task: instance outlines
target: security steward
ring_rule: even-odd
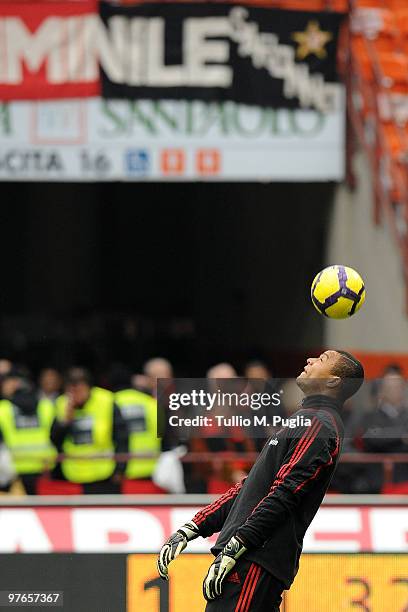
[[[127,426],[129,436],[128,449],[129,453],[152,454],[159,455],[161,448],[161,441],[157,436],[157,402],[152,396],[131,387],[131,372],[124,366],[117,365],[111,369],[110,378],[111,387],[115,393],[115,402],[119,408]],[[126,468],[125,475],[127,479],[136,480],[151,480],[158,458],[136,458],[129,459]]]
[[[44,471],[53,467],[55,462],[56,450],[50,440],[50,430],[55,414],[55,407],[49,399],[39,399],[28,381],[24,372],[15,367],[10,370],[4,377],[2,383],[2,398],[0,402],[0,426],[2,437],[12,456],[15,470],[23,484],[27,494],[36,494],[37,481]]]
[[[119,493],[126,462],[115,462],[114,453],[126,453],[128,444],[127,428],[121,413],[115,402],[113,393],[105,389],[92,385],[90,374],[86,369],[75,367],[68,371],[65,381],[65,393],[56,400],[56,417],[51,429],[51,438],[58,451],[66,455],[54,473],[54,478],[61,478],[83,486],[83,492],[87,494]],[[96,454],[103,457],[96,458]]]

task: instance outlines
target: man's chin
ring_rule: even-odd
[[[306,383],[306,374],[304,371],[296,378],[296,382],[298,386],[302,391]]]

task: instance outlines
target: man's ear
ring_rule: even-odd
[[[341,378],[338,376],[333,376],[327,380],[326,385],[328,388],[335,389],[335,388],[340,386],[341,382]]]

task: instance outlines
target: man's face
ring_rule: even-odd
[[[149,366],[151,367],[146,368],[145,372],[146,376],[150,378],[151,384],[153,388],[156,386],[158,379],[171,379],[173,375],[171,368],[167,364],[163,362],[158,362]]]
[[[404,377],[397,373],[389,373],[384,376],[380,387],[379,396],[380,401],[398,408],[402,407],[405,403],[405,394],[406,390]]]
[[[68,384],[66,388],[66,393],[72,397],[72,400],[75,406],[81,406],[86,403],[89,398],[90,393],[90,389],[89,385],[84,382],[80,382],[73,384]]]
[[[311,393],[318,393],[324,391],[328,386],[328,381],[333,381],[340,380],[335,376],[333,374],[333,367],[341,357],[337,351],[331,350],[327,350],[318,357],[308,358],[303,370],[297,378],[297,384],[304,392]]]
[[[251,365],[246,368],[245,373],[245,377],[251,379],[258,379],[267,380],[271,377],[266,367],[260,364],[258,365]]]
[[[15,377],[7,377],[2,384],[2,392],[3,396],[7,398],[11,398],[17,390],[23,386],[23,382],[21,378]]]
[[[39,380],[40,386],[44,393],[48,393],[50,394],[58,392],[61,386],[61,377],[59,373],[55,370],[51,369],[46,369],[41,373],[40,382]]]

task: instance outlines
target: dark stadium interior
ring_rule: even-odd
[[[200,373],[219,359],[231,359],[239,365],[248,358],[262,356],[273,364],[279,359],[280,374],[289,374],[306,352],[316,348],[316,339],[321,337],[322,319],[314,316],[313,309],[303,288],[320,268],[324,258],[324,236],[331,209],[333,184],[294,184],[151,183],[137,184],[107,183],[103,184],[3,183],[1,219],[3,234],[1,246],[3,263],[1,296],[3,352],[15,360],[23,357],[36,369],[50,362],[62,367],[80,362],[99,370],[112,360],[127,361],[137,368],[149,355],[162,354],[171,358],[180,374]]]

